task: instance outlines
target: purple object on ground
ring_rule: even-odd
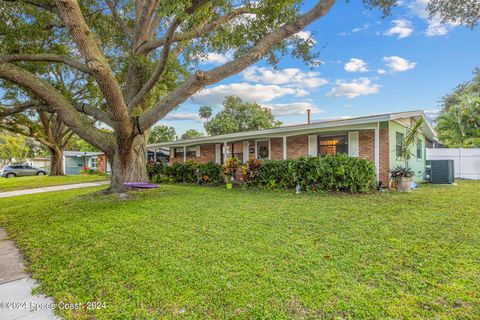
[[[148,189],[158,188],[158,185],[144,182],[128,182],[123,184],[127,187],[133,188]]]

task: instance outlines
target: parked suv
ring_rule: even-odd
[[[0,169],[0,177],[10,178],[22,176],[32,176],[37,175],[39,176],[48,174],[48,170],[35,168],[29,165],[23,164],[16,164],[14,165],[10,165],[3,167],[5,168]]]

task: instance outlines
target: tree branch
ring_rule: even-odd
[[[245,7],[241,7],[243,8],[238,8],[210,23],[198,29],[193,32],[188,32],[175,35],[172,41],[177,42],[195,39],[205,35],[221,27],[225,23],[242,14],[254,12],[254,9]],[[148,52],[162,46],[166,43],[166,36],[161,38],[148,41],[142,44],[137,50],[139,52]]]
[[[133,40],[133,33],[130,29],[125,22],[122,17],[119,16],[114,3],[108,0],[104,0],[110,9],[111,12],[114,20],[120,28],[130,40]]]
[[[33,93],[48,104],[59,116],[65,124],[75,132],[80,137],[105,152],[112,152],[114,145],[113,137],[110,135],[94,127],[80,115],[76,111],[69,101],[50,84],[40,79],[30,72],[10,63],[4,61],[0,61],[0,78],[11,82]]]
[[[41,102],[38,100],[31,100],[24,103],[18,104],[10,108],[9,108],[5,106],[0,106],[0,117],[4,117],[11,116],[15,114],[20,113],[28,109],[38,106]]]
[[[168,30],[166,35],[167,39],[162,51],[161,56],[157,65],[154,71],[150,77],[135,96],[128,102],[128,108],[131,108],[140,102],[150,91],[154,86],[164,71],[167,63],[171,47],[173,35],[181,22],[178,18],[174,20]]]
[[[257,44],[234,60],[207,72],[198,71],[181,85],[169,94],[161,101],[157,103],[139,117],[141,131],[143,131],[149,128],[180,104],[207,85],[213,84],[239,72],[261,59],[275,45],[305,28],[309,24],[328,13],[332,6],[335,4],[336,0],[324,0],[318,2],[313,8],[304,14],[299,16],[296,20],[281,27],[265,35]]]
[[[77,70],[88,74],[93,75],[92,71],[88,67],[82,63],[71,58],[67,56],[62,55],[50,54],[14,54],[10,55],[6,55],[0,56],[0,60],[8,62],[29,61],[53,62],[58,63],[62,63],[71,67]]]
[[[43,1],[25,0],[5,0],[3,1],[10,2],[17,2],[17,3],[21,2],[29,4],[42,9],[46,10],[55,14],[58,15],[58,11],[54,3],[50,3],[47,1]]]
[[[59,13],[73,38],[76,44],[78,49],[84,58],[103,94],[110,112],[110,116],[114,124],[114,128],[120,133],[127,135],[131,133],[133,127],[122,93],[120,86],[103,53],[99,50],[92,32],[86,23],[79,6],[78,2],[74,0],[56,0]]]

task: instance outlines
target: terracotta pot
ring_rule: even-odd
[[[407,178],[403,177],[396,180],[396,190],[402,192],[411,192],[411,187],[413,179],[411,178]]]

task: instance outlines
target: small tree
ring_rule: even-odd
[[[151,143],[157,143],[174,141],[176,136],[176,131],[174,127],[162,125],[158,125],[153,127],[150,133],[149,139],[148,142]]]
[[[421,131],[421,127],[424,123],[424,119],[419,117],[411,127],[407,129],[407,132],[401,146],[401,151],[398,157],[401,160],[405,162],[405,167],[409,167],[409,161],[413,154],[414,156],[414,146],[417,142],[419,138]]]
[[[182,133],[181,140],[196,138],[203,137],[203,134],[200,132],[194,129],[188,129],[183,135]]]
[[[205,129],[209,135],[215,135],[264,129],[277,127],[281,125],[280,121],[276,120],[270,109],[262,106],[254,102],[244,102],[239,97],[233,96],[228,96],[223,103],[224,109],[211,118],[212,109],[205,106],[201,107],[199,113],[200,117],[207,119],[204,125]]]
[[[438,137],[442,144],[446,145],[448,147],[458,148],[467,147],[480,147],[480,98],[476,96],[463,96],[460,103],[451,106],[442,113],[436,120],[437,124],[436,129],[438,133]]]
[[[26,158],[30,150],[27,145],[26,138],[22,136],[15,135],[2,133],[0,136],[0,160],[2,160],[3,164],[10,164],[14,161],[19,162],[23,162]]]

